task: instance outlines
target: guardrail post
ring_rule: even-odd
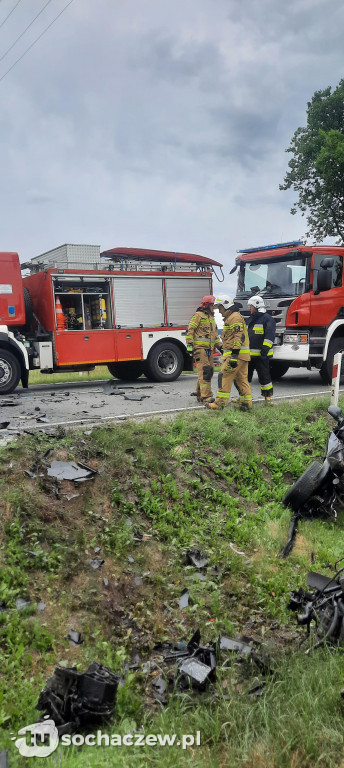
[[[338,405],[339,389],[341,373],[342,352],[339,352],[334,355],[332,373],[332,378],[331,399],[330,404],[336,406]]]

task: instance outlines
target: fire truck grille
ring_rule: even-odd
[[[274,299],[274,298],[263,297],[267,311],[273,316],[276,322],[276,331],[285,328],[286,324],[286,317],[288,308],[294,299],[292,298]],[[238,306],[241,313],[245,319],[248,319],[250,315],[250,309],[247,304],[248,299],[235,299],[235,302]]]

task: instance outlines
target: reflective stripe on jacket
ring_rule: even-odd
[[[185,338],[187,345],[193,345],[194,348],[201,347],[213,351],[215,346],[221,346],[221,342],[218,337],[215,319],[210,315],[199,309],[192,317],[189,323],[187,333]]]
[[[258,357],[262,356],[273,357],[273,349],[272,349],[275,336],[276,321],[274,319],[269,313],[256,312],[249,316],[247,324],[250,348],[251,357]]]
[[[222,340],[224,351],[223,356],[224,360],[229,357],[234,356],[246,361],[250,360],[249,342],[246,324],[243,317],[238,311],[229,309],[224,316],[224,326],[222,332]]]

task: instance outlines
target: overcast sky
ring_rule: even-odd
[[[75,0],[10,72],[11,66],[64,8],[69,0],[52,0],[11,51],[6,52],[48,1],[41,0],[0,0],[0,66],[1,250],[18,250],[22,261],[66,242],[99,244],[103,250],[117,245],[193,252],[208,255],[225,264],[225,291],[234,288],[228,276],[237,249],[298,238],[306,232],[306,220],[289,213],[295,194],[278,191],[289,160],[285,151],[297,126],[305,124],[307,102],[316,90],[337,85],[343,75],[344,0],[101,0]]]

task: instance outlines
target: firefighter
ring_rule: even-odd
[[[215,347],[222,351],[222,345],[217,333],[217,329],[214,317],[214,305],[215,297],[211,295],[205,295],[195,313],[190,320],[186,336],[187,350],[190,354],[193,354],[193,360],[196,365],[198,380],[195,394],[199,402],[212,402],[211,380],[213,375],[214,366],[213,353]]]
[[[256,370],[261,388],[261,394],[265,398],[265,404],[272,405],[273,387],[271,379],[270,364],[273,354],[273,345],[275,334],[276,323],[273,317],[267,313],[263,297],[256,295],[248,300],[248,305],[250,308],[250,317],[247,324],[248,330],[251,358],[248,369],[248,380],[251,382],[254,370]]]
[[[206,404],[208,408],[215,410],[224,408],[229,401],[232,384],[234,381],[239,391],[240,399],[234,405],[244,411],[252,410],[252,395],[250,386],[248,382],[248,366],[250,359],[249,343],[247,329],[245,322],[233,300],[226,295],[222,295],[215,299],[215,305],[219,310],[224,319],[224,325],[222,335],[223,349],[223,362],[219,376],[217,396],[214,402]]]

